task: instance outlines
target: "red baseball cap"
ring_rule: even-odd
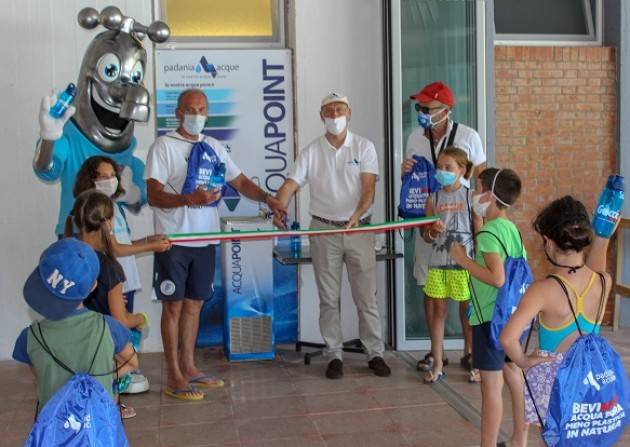
[[[412,95],[410,98],[419,102],[427,103],[435,100],[447,106],[452,107],[455,103],[455,98],[450,88],[444,83],[438,80],[437,82],[431,83],[425,86],[419,91]]]

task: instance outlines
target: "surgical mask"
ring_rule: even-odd
[[[343,132],[347,125],[347,120],[346,116],[342,116],[335,118],[325,118],[324,123],[326,131],[334,135],[339,135]]]
[[[444,187],[450,186],[454,184],[458,179],[458,175],[452,172],[443,170],[437,170],[435,174],[435,179]]]
[[[480,200],[483,195],[484,194],[479,194],[481,195],[476,195],[472,197],[472,208],[475,213],[476,214],[482,217],[486,217],[488,209],[491,203],[491,201],[486,202],[481,204]]]
[[[190,115],[186,114],[188,115],[184,115],[183,127],[186,132],[191,135],[197,135],[201,133],[204,129],[207,118],[207,116],[203,115]]]
[[[580,264],[582,265],[571,266],[560,264],[553,259],[550,255],[547,250],[547,246],[546,242],[543,237],[543,249],[545,254],[548,261],[549,262],[556,267],[561,268],[568,269],[568,273],[571,274],[575,273],[580,269],[585,266],[585,263]]]
[[[97,180],[94,182],[96,190],[104,194],[108,197],[112,197],[116,192],[118,188],[118,179],[115,177],[103,180]]]
[[[444,117],[438,121],[434,122],[433,120],[433,116],[422,112],[418,112],[417,119],[418,122],[421,127],[427,130],[431,129],[443,121],[448,118],[448,114]],[[440,111],[436,113],[441,113]]]

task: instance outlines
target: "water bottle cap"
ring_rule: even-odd
[[[294,220],[291,226],[291,230],[299,230],[300,227],[299,222],[295,221]]]
[[[76,92],[76,85],[73,83],[69,83],[65,91],[70,95],[73,96],[75,96]]]
[[[608,189],[612,189],[620,191],[625,191],[625,180],[623,176],[619,175],[610,175],[607,182],[606,186]]]

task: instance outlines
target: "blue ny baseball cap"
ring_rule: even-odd
[[[49,320],[57,320],[62,319],[71,314],[90,293],[98,276],[100,268],[98,257],[92,248],[87,244],[74,238],[67,238],[58,241],[49,246],[41,255],[38,267],[32,272],[26,281],[23,290],[25,300],[31,308]]]

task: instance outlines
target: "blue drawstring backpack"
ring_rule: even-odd
[[[545,424],[543,422],[528,384],[526,384],[541,423],[543,440],[550,447],[575,447],[612,446],[618,441],[629,421],[630,401],[630,389],[627,376],[620,357],[610,344],[602,337],[596,333],[583,334],[578,321],[566,287],[559,279],[552,276],[561,286],[567,298],[580,335],[565,354],[556,376],[552,389]],[[605,289],[605,278],[599,273],[602,286],[602,294],[596,321],[599,322],[603,309]]]
[[[503,350],[499,341],[500,335],[518,306],[519,303],[526,290],[533,281],[531,270],[524,256],[524,249],[521,236],[520,235],[522,250],[520,257],[511,257],[502,241],[493,233],[489,231],[479,231],[477,235],[484,233],[491,234],[500,244],[506,256],[504,262],[505,282],[497,291],[496,301],[492,318],[490,322],[490,330],[489,339],[494,349],[499,350]],[[527,334],[527,329],[522,336],[521,339]]]
[[[188,161],[186,178],[180,194],[188,194],[193,192],[199,187],[207,187],[216,165],[221,161],[214,150],[206,141],[202,140],[193,144],[190,153]],[[218,200],[205,206],[215,207],[219,205],[220,200]]]
[[[35,422],[24,445],[28,447],[51,447],[55,446],[74,447],[125,447],[129,445],[122,423],[118,407],[100,383],[92,377],[101,374],[76,373],[53,355],[44,338],[40,327],[38,323],[39,336],[31,325],[30,330],[35,339],[60,367],[73,374],[65,385],[57,390],[42,409]],[[97,348],[97,353],[104,335],[106,323],[103,317],[100,339]],[[96,357],[96,352],[92,360],[92,366]]]
[[[400,200],[398,210],[399,217],[406,218],[416,218],[425,216],[426,201],[430,194],[440,189],[440,184],[434,179],[435,171],[434,166],[424,157],[414,155],[413,158],[416,162],[412,171],[403,176],[400,193]]]

